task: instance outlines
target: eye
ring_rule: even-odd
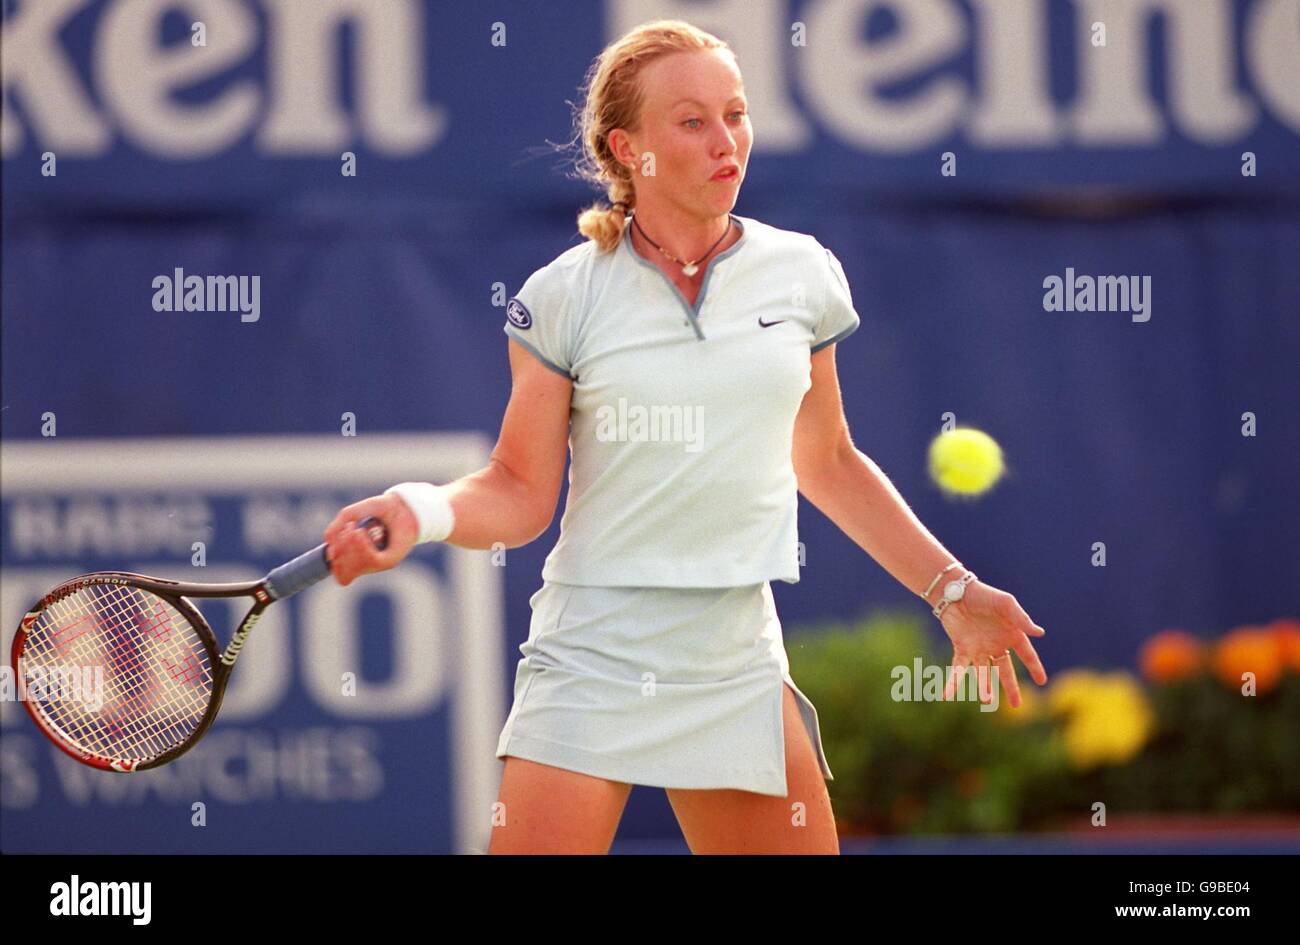
[[[702,119],[695,118],[691,118],[680,123],[692,128],[693,131]],[[735,110],[729,114],[736,121],[741,121],[746,114],[746,110]],[[690,124],[693,122],[697,124],[694,125]]]

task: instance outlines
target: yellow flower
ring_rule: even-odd
[[[1043,710],[1042,700],[1033,683],[1022,679],[1020,683],[1021,704],[1019,708],[1013,708],[1005,693],[1000,693],[999,708],[994,717],[1009,724],[1022,724],[1041,717]]]
[[[1102,677],[1094,671],[1085,669],[1070,669],[1057,674],[1055,679],[1048,689],[1049,710],[1054,714],[1068,713],[1076,709],[1092,695],[1100,684]]]
[[[1132,758],[1146,742],[1154,727],[1156,717],[1135,677],[1123,671],[1101,674],[1087,670],[1071,670],[1060,674],[1049,692],[1049,704],[1053,713],[1064,717],[1062,736],[1070,760],[1078,769],[1088,769],[1103,764],[1120,764]]]

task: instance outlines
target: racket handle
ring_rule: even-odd
[[[275,601],[291,596],[327,578],[330,573],[330,565],[327,555],[327,544],[323,544],[270,571],[265,580],[268,592]],[[378,519],[368,517],[357,523],[358,527],[366,529],[369,537],[377,549],[384,550],[388,543],[387,529]]]

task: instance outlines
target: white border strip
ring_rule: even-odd
[[[245,491],[257,486],[305,488],[371,485],[387,476],[446,480],[468,474],[487,464],[491,446],[482,434],[409,434],[375,433],[351,437],[332,435],[245,436],[186,438],[70,440],[58,439],[0,443],[0,471],[4,493],[23,492],[170,489],[189,487],[219,494]],[[292,452],[294,463],[286,463],[286,453]],[[239,474],[231,475],[232,464]]]

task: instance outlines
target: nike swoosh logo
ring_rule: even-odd
[[[779,320],[771,322],[764,322],[760,315],[759,321],[759,325],[764,328],[783,323],[786,320]]]

